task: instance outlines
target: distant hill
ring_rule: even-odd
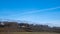
[[[1,22],[0,20],[0,32],[56,32],[60,33],[60,27],[50,27],[47,25],[37,25],[39,24],[34,25],[34,24],[22,23],[15,22],[5,21]]]

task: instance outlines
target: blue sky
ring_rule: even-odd
[[[33,22],[34,24],[46,24],[51,26],[60,26],[60,0],[0,0],[0,17],[1,19],[14,19],[14,20],[23,20],[24,21],[25,20],[25,21]],[[35,22],[35,23],[34,22]]]

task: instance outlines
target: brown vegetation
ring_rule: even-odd
[[[52,28],[47,25],[40,25],[36,24],[38,25],[24,23],[12,22],[0,22],[0,32],[55,32],[60,33],[60,27],[52,27]]]

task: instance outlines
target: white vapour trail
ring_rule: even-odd
[[[23,16],[27,14],[38,13],[38,12],[44,12],[44,11],[55,10],[55,9],[60,9],[60,7],[55,7],[55,8],[42,9],[42,10],[34,10],[34,11],[28,11],[23,13],[13,14],[14,15],[4,16],[4,17],[0,17],[0,18],[7,19],[11,18],[11,17],[15,17],[18,16],[18,19],[20,15],[23,15]],[[7,17],[9,17],[9,18],[7,18]],[[10,14],[10,13],[9,13]],[[22,16],[21,17],[22,17]],[[5,17],[6,17],[6,18]]]
[[[56,8],[51,8],[39,10],[31,11],[25,12],[20,14],[24,14],[22,15],[26,14],[30,14],[40,12],[51,10],[59,9],[60,7],[54,7]]]
[[[28,11],[21,13],[11,15],[7,16],[4,17],[8,17],[13,16],[18,16],[23,15],[24,17],[24,15],[36,13],[41,12],[53,10],[58,9],[60,9],[60,5],[59,7],[51,8],[46,9],[36,10]],[[9,12],[9,14],[10,14],[10,13]]]

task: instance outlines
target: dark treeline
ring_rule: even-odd
[[[41,25],[35,24],[37,25],[25,23],[12,22],[5,21],[1,22],[0,20],[0,32],[8,32],[6,31],[12,32],[16,32],[14,31],[19,32],[55,32],[60,33],[60,27],[51,27],[47,25],[43,25],[39,24]]]

